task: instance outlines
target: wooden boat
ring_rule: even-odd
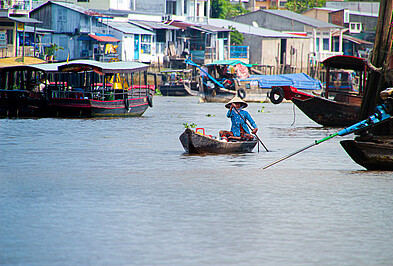
[[[20,117],[28,116],[39,117],[81,117],[120,116],[124,117],[133,116],[141,116],[149,106],[152,107],[152,98],[154,87],[147,84],[146,71],[149,65],[133,62],[101,62],[90,60],[75,60],[68,63],[42,64],[0,69],[2,87],[0,91],[0,115]],[[39,76],[45,76],[45,88],[38,92],[33,92],[34,84],[26,82]],[[143,79],[145,84],[141,83]]]
[[[322,90],[322,84],[318,81],[302,73],[294,74],[272,75],[250,75],[251,72],[256,71],[252,69],[252,65],[244,63],[238,60],[220,60],[207,64],[206,68],[201,67],[190,60],[186,60],[186,62],[200,69],[201,73],[198,82],[201,102],[227,102],[236,95],[248,102],[270,102],[269,94],[271,90],[272,86],[297,85],[299,89],[306,90]]]
[[[350,140],[346,140],[340,141],[341,146],[342,146],[350,157],[358,164],[364,167],[368,170],[384,170],[393,171],[393,140],[390,135],[390,140],[378,141],[372,141]]]
[[[27,65],[11,66],[0,68],[0,117],[42,117],[47,115],[47,102],[48,98],[45,91],[37,91],[36,88],[39,84],[39,80],[43,78],[46,80],[58,72],[58,67],[62,63],[52,63],[46,64],[35,64]]]
[[[304,113],[315,122],[324,126],[348,126],[354,124],[358,121],[358,116],[360,109],[365,81],[367,73],[367,64],[365,60],[361,58],[350,56],[334,56],[325,60],[323,63],[327,68],[327,77],[326,87],[321,96],[302,92],[292,86],[276,86],[272,88],[270,95],[271,102],[275,104],[281,103],[283,99],[290,100]],[[332,68],[350,69],[359,73],[359,80],[356,85],[357,91],[353,90],[354,85],[341,81],[330,82],[330,76],[339,73],[336,71],[331,71]]]
[[[187,128],[179,137],[180,141],[184,148],[187,153],[193,153],[200,154],[207,153],[220,154],[241,153],[245,153],[252,152],[258,141],[245,141],[227,142],[222,140],[218,140],[206,135],[202,133],[198,133],[192,130]]]
[[[169,70],[161,71],[162,75],[162,83],[160,86],[160,91],[163,96],[196,96],[199,94],[197,88],[197,82],[192,79],[191,74],[191,69],[181,69],[179,70]]]
[[[49,91],[49,111],[51,116],[70,117],[100,117],[104,116],[115,117],[127,117],[140,116],[146,111],[149,106],[152,107],[152,98],[154,87],[147,84],[147,71],[148,65],[140,63],[119,61],[115,62],[101,62],[90,60],[75,60],[57,67],[61,73],[66,73],[66,79],[70,80],[69,85],[71,89],[65,90],[61,88],[54,88]]]
[[[374,47],[370,64],[373,70],[380,68],[383,72],[375,71],[370,72],[367,82],[367,88],[365,92],[360,112],[360,117],[365,117],[373,111],[379,108],[382,99],[386,110],[386,115],[390,115],[389,119],[384,123],[377,125],[353,140],[341,141],[342,146],[348,154],[355,162],[369,170],[386,170],[393,171],[393,133],[392,120],[393,88],[386,88],[393,85],[393,55],[385,51],[392,51],[392,44],[393,34],[391,29],[391,25],[393,18],[393,0],[382,0],[380,3],[380,9]],[[370,138],[370,132],[374,137]]]
[[[225,103],[232,99],[234,96],[238,96],[248,102],[263,102],[269,99],[267,96],[270,89],[260,88],[256,79],[251,79],[241,82],[240,77],[236,70],[239,67],[243,67],[245,71],[244,77],[249,77],[249,70],[253,65],[243,63],[239,60],[220,60],[207,64],[205,70],[209,75],[203,73],[199,79],[200,102],[220,102]],[[221,84],[217,84],[218,81]]]

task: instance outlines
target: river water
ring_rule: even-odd
[[[219,130],[231,128],[223,103],[199,103],[195,97],[154,97],[154,107],[147,110],[143,117],[120,119],[0,119],[0,265],[393,265],[393,174],[389,172],[367,171],[352,161],[339,144],[340,137],[325,142],[265,170],[259,168],[334,132],[338,128],[323,128],[306,117],[289,102],[278,105],[253,103],[247,108],[260,128],[258,135],[271,152],[265,152],[262,146],[252,153],[239,155],[209,155],[201,156],[185,154],[178,138],[184,129],[183,123],[193,123],[205,128],[208,134],[217,135]]]

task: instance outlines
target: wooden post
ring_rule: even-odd
[[[154,79],[155,91],[156,91],[158,87],[157,86],[157,73],[154,73]]]

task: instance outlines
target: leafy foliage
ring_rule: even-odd
[[[286,5],[288,9],[289,10],[298,13],[302,13],[310,9],[317,7],[322,7],[325,5],[326,1],[327,0],[288,0],[287,4]]]
[[[212,0],[211,3],[211,17],[214,18],[218,18],[223,19],[227,18],[244,14],[248,12],[241,4],[238,4],[232,5],[229,0]]]
[[[233,31],[230,32],[231,45],[240,45],[242,44],[244,39],[242,33],[241,33],[234,28],[235,27],[230,26],[229,29]]]
[[[183,124],[185,128],[190,128],[188,129],[192,128],[195,128],[197,125],[193,123],[189,124],[187,123],[183,123]]]
[[[57,51],[60,50],[64,50],[64,48],[56,44],[51,44],[51,46],[47,47],[46,46],[45,53],[49,56],[54,56]]]

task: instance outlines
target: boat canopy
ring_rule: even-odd
[[[33,71],[52,72],[58,72],[58,66],[59,66],[65,63],[41,63],[39,64],[22,65],[16,66],[11,66],[0,68],[0,72],[6,72],[23,71],[28,70]]]
[[[229,65],[233,66],[239,64],[240,64],[244,65],[248,67],[252,67],[252,64],[247,64],[239,60],[217,60],[219,61],[215,61],[211,63],[208,63],[207,66],[220,65]]]
[[[320,81],[311,77],[306,74],[302,73],[298,73],[294,74],[270,75],[251,75],[249,78],[240,80],[246,81],[255,80],[258,82],[260,88],[270,88],[274,86],[292,86],[298,89],[303,90],[318,90],[322,89],[322,85]]]
[[[190,72],[193,70],[189,69],[170,69],[166,70],[162,70],[161,73],[167,73],[182,72]]]
[[[149,65],[137,62],[126,61],[106,62],[102,62],[91,60],[74,60],[67,63],[63,64],[58,67],[59,71],[64,72],[74,72],[93,71],[102,74],[130,73],[147,70]]]
[[[336,55],[338,56],[333,56],[326,59],[322,62],[324,66],[330,68],[347,69],[361,71],[365,71],[365,67],[367,66],[367,62],[362,58],[352,56],[344,55]]]

